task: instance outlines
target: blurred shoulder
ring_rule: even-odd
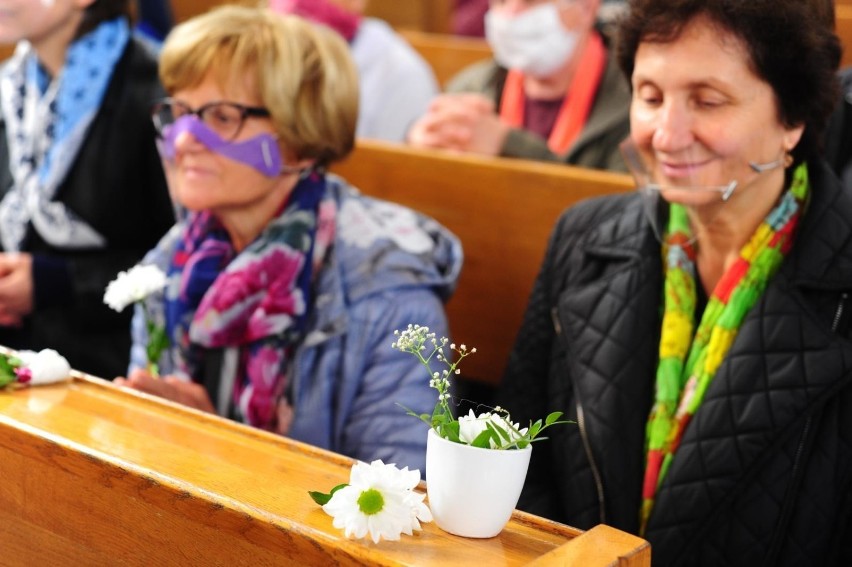
[[[554,228],[554,237],[575,237],[586,233],[601,226],[606,221],[629,220],[634,223],[636,219],[636,213],[641,207],[638,194],[632,192],[623,194],[596,197],[581,201],[562,212]]]
[[[507,72],[492,59],[487,59],[468,65],[447,82],[446,92],[473,92],[487,94],[501,91],[506,78]]]
[[[153,101],[164,96],[164,92],[159,79],[157,55],[152,49],[137,38],[131,37],[125,50],[115,69],[113,80],[121,83],[123,93],[131,99],[138,101],[148,108]]]

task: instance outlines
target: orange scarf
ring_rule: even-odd
[[[565,97],[548,140],[549,149],[559,155],[565,154],[579,135],[583,128],[590,113],[594,100],[606,63],[606,51],[599,35],[593,33],[589,38],[583,53],[580,54],[579,65]],[[516,128],[522,128],[524,124],[524,74],[516,70],[509,70],[500,101],[500,118],[509,125]]]

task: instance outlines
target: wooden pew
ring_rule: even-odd
[[[485,59],[490,59],[492,55],[490,47],[484,39],[432,33],[412,30],[400,30],[401,34],[409,43],[431,66],[440,85],[445,86],[448,81],[460,71],[469,65]]]
[[[56,565],[423,565],[565,565],[649,567],[651,547],[644,540],[603,525],[586,532],[516,511],[503,533],[489,540],[467,539],[449,535],[430,523],[417,535],[392,542],[349,541],[307,494],[309,490],[326,491],[349,480],[350,459],[129,390],[120,389],[108,382],[76,373],[72,381],[41,387],[0,390],[0,563],[6,566]]]
[[[376,141],[360,140],[349,159],[331,168],[365,193],[406,205],[431,216],[454,232],[462,240],[465,258],[459,285],[447,308],[454,340],[477,348],[479,352],[465,361],[463,373],[466,378],[496,384],[500,380],[518,329],[555,220],[564,209],[584,198],[627,191],[633,188],[632,179],[627,175],[531,161],[456,155],[447,152],[425,151]]]
[[[366,4],[365,15],[385,20],[392,26],[399,29],[410,29],[436,33],[451,33],[451,23],[453,0],[369,0]]]
[[[194,16],[201,14],[218,5],[230,3],[241,3],[230,0],[171,0],[172,14],[176,23],[182,22]]]
[[[841,67],[852,66],[852,0],[847,1],[849,2],[837,3],[835,12],[836,24],[835,26],[836,32],[843,46],[844,50],[841,62]]]

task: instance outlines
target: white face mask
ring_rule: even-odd
[[[553,73],[574,53],[578,40],[578,32],[565,28],[560,18],[559,9],[556,3],[550,2],[530,9],[515,17],[508,17],[491,9],[485,14],[485,29],[488,42],[493,51],[495,60],[504,67],[521,71],[531,76],[544,77]]]

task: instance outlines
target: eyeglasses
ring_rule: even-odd
[[[261,107],[253,107],[231,102],[219,101],[208,103],[196,109],[176,100],[168,98],[155,104],[152,109],[152,117],[155,128],[159,136],[164,136],[164,128],[170,125],[183,116],[194,115],[226,141],[230,141],[236,138],[248,117],[269,117],[270,113],[268,109]]]

